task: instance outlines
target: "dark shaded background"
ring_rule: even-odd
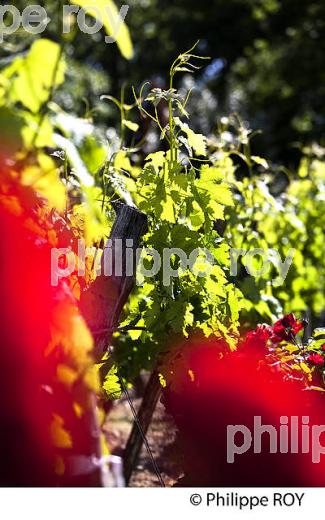
[[[71,62],[67,81],[61,101],[66,108],[84,115],[85,105],[81,100],[87,98],[90,110],[96,106],[100,93],[118,94],[122,85],[126,84],[131,99],[131,85],[139,86],[145,80],[152,80],[156,86],[167,87],[166,78],[170,64],[176,56],[200,38],[199,53],[210,56],[211,62],[194,77],[201,96],[201,116],[195,109],[193,126],[206,132],[214,129],[218,118],[236,111],[255,129],[260,129],[264,132],[255,139],[255,152],[290,166],[296,166],[299,159],[301,146],[313,142],[322,143],[323,136],[325,89],[325,3],[321,0],[203,0],[199,2],[191,0],[127,0],[130,7],[126,18],[135,48],[134,58],[129,62],[121,56],[116,45],[106,45],[103,40],[104,33],[93,36],[75,33],[74,45],[68,48]],[[45,35],[61,40],[59,3],[51,0],[41,2],[52,18]],[[114,125],[114,109],[107,109],[97,116]],[[28,42],[28,37],[22,41],[17,35],[20,51]],[[18,8],[34,3],[18,0],[15,4]],[[2,58],[6,56],[5,45],[0,52]]]

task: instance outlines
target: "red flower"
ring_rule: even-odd
[[[271,328],[266,325],[258,325],[255,330],[248,332],[244,343],[244,347],[260,349],[265,349],[267,342],[271,335]]]
[[[290,342],[295,341],[295,335],[304,328],[303,322],[296,320],[295,316],[292,313],[285,316],[276,322],[272,328],[272,332],[271,339],[273,343],[277,343],[283,341],[288,341]]]
[[[324,352],[325,350],[325,342],[324,344],[322,344],[321,348]]]
[[[310,362],[316,365],[323,366],[324,364],[324,359],[322,355],[316,353],[314,354],[310,354],[307,359]]]

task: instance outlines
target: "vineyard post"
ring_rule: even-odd
[[[120,315],[134,285],[136,266],[136,251],[140,243],[142,235],[147,231],[147,219],[145,215],[134,207],[119,203],[114,205],[116,216],[109,239],[105,247],[101,262],[101,274],[88,289],[81,294],[80,309],[86,320],[95,338],[95,360],[99,361],[104,353],[110,348],[112,336],[118,325]],[[96,433],[93,439],[93,449],[98,459],[101,458],[99,438],[101,432],[94,421],[89,427]],[[126,273],[126,243],[132,243],[133,257],[133,271],[131,275]],[[110,276],[106,276],[104,267],[105,251],[108,247],[112,249],[112,253],[113,263]],[[118,239],[122,245],[121,258],[123,264],[116,270],[114,264],[115,254],[115,245]],[[98,485],[102,485],[102,475],[97,475],[101,481]]]

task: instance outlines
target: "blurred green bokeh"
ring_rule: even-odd
[[[230,0],[202,0],[198,2],[191,0],[128,0],[129,9],[126,19],[134,45],[134,57],[129,62],[121,55],[116,44],[104,43],[104,32],[93,35],[84,34],[76,29],[66,39],[70,62],[67,81],[60,102],[68,109],[84,115],[86,99],[90,109],[95,107],[101,93],[117,95],[122,85],[128,85],[127,95],[131,96],[131,86],[149,80],[162,87],[166,86],[166,74],[172,59],[200,38],[199,52],[212,58],[210,63],[196,75],[196,85],[208,94],[201,96],[203,119],[198,116],[194,124],[199,129],[205,124],[204,132],[210,132],[222,115],[237,111],[255,129],[261,129],[262,133],[255,139],[256,153],[284,163],[289,166],[296,166],[300,157],[301,144],[322,143],[323,136],[325,93],[325,5],[323,0]],[[60,3],[55,0],[44,0],[39,3],[45,7],[51,20],[43,36],[60,41],[62,37],[62,21]],[[22,31],[6,39],[0,51],[1,61],[14,52],[21,52],[29,46],[33,37]],[[113,123],[114,111],[104,107],[97,116]],[[15,5],[19,10],[34,3],[18,0]],[[119,8],[126,2],[116,2]],[[75,42],[69,47],[69,39]]]

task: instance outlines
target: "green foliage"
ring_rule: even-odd
[[[9,93],[9,101],[12,103],[20,103],[31,112],[35,114],[39,112],[43,104],[48,99],[49,91],[62,83],[64,79],[64,73],[65,67],[64,60],[60,60],[60,49],[59,45],[49,40],[43,39],[39,39],[34,42],[26,56],[20,58],[16,58],[12,64],[3,71],[3,77],[11,81]]]
[[[106,373],[105,378],[103,384],[103,389],[107,395],[108,398],[112,400],[114,399],[118,399],[121,395],[121,387],[117,373],[117,369],[114,366]]]
[[[283,312],[311,312],[315,317],[325,308],[324,285],[325,270],[323,250],[325,222],[323,213],[325,173],[321,147],[316,158],[313,149],[307,149],[297,175],[252,153],[251,149],[253,133],[236,118],[221,122],[218,133],[206,136],[194,130],[188,110],[191,92],[177,91],[174,82],[176,74],[194,71],[202,61],[191,49],[177,57],[170,69],[168,90],[154,88],[145,94],[146,83],[137,95],[134,88],[135,105],[126,103],[123,88],[120,100],[110,95],[101,100],[101,106],[107,106],[106,100],[113,102],[118,110],[120,136],[108,143],[105,127],[96,123],[96,116],[89,110],[84,117],[64,111],[57,101],[64,90],[67,58],[64,47],[47,39],[37,39],[24,56],[18,56],[0,72],[0,113],[3,117],[5,142],[12,143],[7,149],[24,185],[32,186],[56,208],[77,236],[85,236],[88,245],[98,244],[108,236],[114,214],[111,201],[121,200],[135,205],[148,216],[149,229],[142,243],[146,249],[142,263],[147,270],[154,263],[149,249],[155,249],[163,259],[165,249],[180,249],[188,256],[196,249],[198,253],[191,270],[174,251],[168,259],[175,275],[166,279],[163,269],[149,279],[139,272],[136,286],[124,311],[123,325],[128,332],[116,334],[116,358],[124,378],[129,381],[143,369],[150,369],[158,363],[166,381],[171,376],[163,360],[179,359],[183,354],[170,344],[194,334],[225,339],[230,349],[235,349],[242,329],[261,321],[271,322]],[[230,273],[230,248],[244,249],[259,248],[271,256],[272,264],[268,273],[252,277],[245,270],[245,255],[242,259],[237,277]],[[134,134],[139,131],[135,110],[136,105],[141,113],[155,123],[161,138],[159,148],[145,156],[141,143],[135,146]],[[116,370],[110,361],[103,366],[105,392],[111,397],[119,394]],[[279,277],[276,251],[283,261],[292,248],[296,250],[285,281]],[[207,252],[214,260],[214,266],[207,270]],[[168,115],[167,121],[160,116],[164,112]]]
[[[131,59],[133,55],[133,46],[128,28],[124,22],[119,19],[119,13],[115,3],[111,0],[71,0],[71,3],[75,4],[85,9],[87,14],[97,17],[97,13],[100,13],[100,19],[103,23],[107,32],[107,34],[115,38],[122,55],[127,59]]]
[[[180,337],[195,333],[223,337],[231,348],[235,348],[239,335],[239,321],[248,327],[260,321],[271,322],[284,312],[296,312],[300,315],[309,309],[315,317],[324,309],[324,284],[325,270],[321,242],[324,238],[324,223],[320,206],[324,200],[324,164],[312,157],[303,160],[297,178],[287,170],[273,169],[264,158],[252,155],[250,142],[252,135],[240,122],[232,122],[233,128],[223,128],[216,139],[208,141],[204,136],[196,134],[181,118],[188,117],[185,108],[189,96],[183,97],[173,89],[165,92],[155,89],[145,98],[155,106],[154,119],[170,148],[167,152],[159,151],[148,156],[142,172],[137,178],[137,193],[134,199],[139,208],[148,215],[150,231],[145,238],[145,246],[157,250],[162,256],[164,248],[180,248],[188,254],[196,247],[208,249],[215,259],[215,264],[211,272],[203,277],[182,268],[182,262],[174,255],[171,266],[178,271],[178,277],[171,280],[167,288],[164,284],[161,273],[143,284],[132,297],[127,312],[125,324],[140,325],[146,330],[119,339],[122,366],[126,350],[131,351],[132,363],[124,363],[125,373],[134,374],[141,368],[151,367],[159,355],[167,356],[169,365],[173,356],[178,359],[182,352],[168,353],[170,336]],[[230,247],[249,251],[253,248],[262,250],[270,261],[270,270],[266,273],[252,277],[245,270],[245,257],[239,260],[242,266],[236,278],[230,274]],[[163,128],[158,117],[157,107],[161,103],[167,103],[170,115],[167,127]],[[293,250],[293,259],[285,280],[279,275],[279,261],[283,262]],[[286,190],[276,195],[279,178],[285,177]],[[227,131],[236,133],[230,146],[222,139]],[[142,89],[137,103],[141,111],[150,114],[142,106]],[[194,155],[206,156],[197,163]],[[246,169],[244,176],[237,173]],[[254,264],[260,265],[257,257]],[[150,255],[146,259],[149,267]],[[146,347],[140,349],[139,342]]]
[[[257,311],[260,315],[258,319],[274,319],[281,311],[301,313],[310,309],[314,315],[319,315],[325,304],[324,294],[325,264],[321,245],[324,239],[324,217],[320,207],[324,204],[325,173],[324,164],[311,155],[304,158],[298,172],[298,177],[294,177],[289,171],[285,171],[287,189],[278,196],[272,194],[277,188],[278,174],[274,175],[264,163],[259,162],[263,169],[254,173],[251,166],[252,157],[243,155],[241,147],[246,148],[244,143],[235,151],[249,165],[250,175],[239,181],[234,179],[234,187],[237,192],[235,207],[227,213],[229,224],[227,234],[234,247],[243,249],[260,248],[265,251],[271,250],[270,259],[273,265],[266,274],[249,279],[245,275],[238,283],[244,294],[248,294],[245,304],[246,311],[251,314]],[[272,254],[272,250],[279,254],[282,262],[292,249],[293,255],[292,263],[284,281],[279,275],[276,261]],[[241,262],[245,266],[245,256]]]
[[[43,110],[50,99],[52,90],[62,83],[64,79],[65,63],[59,45],[46,39],[39,39],[34,42],[26,56],[17,58],[8,66],[2,70],[1,83],[4,87],[0,101],[9,109],[16,113],[24,124],[17,128],[17,134],[12,136],[13,140],[22,138],[26,149],[33,146],[43,147],[52,143],[52,128],[49,120]]]

